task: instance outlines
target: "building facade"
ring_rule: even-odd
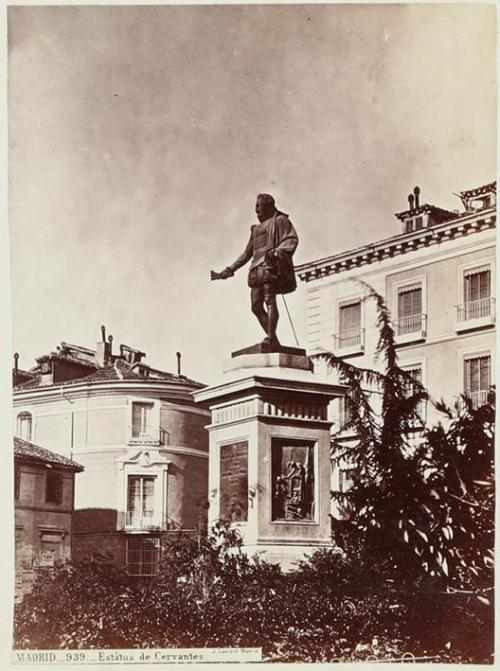
[[[152,368],[143,362],[144,353],[121,344],[119,354],[113,354],[111,336],[106,340],[104,330],[95,350],[63,343],[55,351],[38,358],[36,366],[28,372],[14,368],[14,433],[21,438],[52,446],[68,458],[78,460],[85,468],[75,494],[74,555],[76,560],[98,553],[106,553],[132,576],[150,575],[156,572],[160,558],[161,538],[169,532],[183,530],[195,531],[205,524],[208,481],[208,440],[205,428],[209,413],[195,406],[191,394],[204,386],[180,374],[176,375]]]
[[[31,590],[34,573],[38,567],[49,566],[72,559],[72,545],[75,475],[84,469],[81,465],[63,456],[16,437],[14,441],[14,456],[15,536],[15,598],[18,599]]]
[[[329,350],[361,367],[380,369],[381,364],[375,357],[378,333],[374,300],[364,300],[367,290],[359,280],[371,286],[384,297],[392,316],[400,365],[425,386],[433,400],[442,400],[451,405],[463,394],[470,397],[475,407],[485,404],[495,368],[495,268],[496,182],[459,193],[462,205],[461,211],[448,211],[429,204],[420,204],[420,191],[417,186],[409,198],[409,209],[396,214],[400,229],[391,237],[368,245],[304,264],[296,268],[300,278],[307,286],[307,346],[310,354]],[[332,410],[337,430],[349,419],[349,409],[341,398]],[[422,418],[430,425],[442,418],[430,402],[419,409]],[[350,469],[347,464],[344,472],[334,474],[334,489],[342,489],[349,485]]]

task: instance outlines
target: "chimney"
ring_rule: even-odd
[[[417,186],[415,186],[414,189],[415,203],[415,207],[416,209],[420,207],[420,203],[419,199],[420,193],[420,188]]]
[[[177,362],[177,375],[180,376],[181,376],[181,354],[180,352],[176,352]]]
[[[105,334],[106,336],[106,330],[104,324],[101,327],[101,341],[98,342],[96,348],[96,355],[95,359],[96,363],[100,368],[106,366],[110,358],[110,345],[106,341]]]
[[[51,355],[47,355],[37,359],[37,363],[39,363],[40,369],[40,385],[49,385],[54,383],[54,377],[55,361]]]
[[[411,210],[415,209],[414,208],[414,196],[413,194],[409,194],[408,196],[409,208]]]
[[[17,375],[18,373],[18,369],[19,353],[16,352],[14,355],[14,374]]]

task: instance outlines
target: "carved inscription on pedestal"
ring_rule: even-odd
[[[247,441],[243,441],[221,446],[220,459],[220,517],[234,522],[248,521],[248,445]]]

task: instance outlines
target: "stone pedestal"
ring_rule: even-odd
[[[226,365],[220,382],[195,393],[195,400],[211,409],[209,468],[209,521],[213,523],[220,519],[229,519],[240,531],[248,554],[263,553],[266,560],[280,563],[285,569],[317,548],[330,546],[330,500],[331,478],[330,447],[330,422],[327,418],[327,407],[331,399],[345,394],[345,387],[322,382],[313,374],[311,361],[302,349],[257,345],[234,353]]]

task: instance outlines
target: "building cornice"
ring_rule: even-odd
[[[451,240],[495,227],[496,219],[496,208],[491,208],[479,212],[460,216],[455,219],[411,232],[402,234],[351,250],[296,266],[295,271],[302,281],[307,282],[339,273],[389,258],[405,254],[412,251]]]
[[[73,398],[105,394],[129,394],[134,393],[138,394],[153,393],[157,395],[164,395],[172,399],[192,399],[193,392],[202,389],[191,385],[173,384],[167,381],[159,380],[129,380],[97,381],[87,382],[83,381],[68,384],[40,386],[29,389],[18,388],[13,390],[13,396],[15,401],[22,400],[26,401],[36,399],[51,400],[64,397]]]

